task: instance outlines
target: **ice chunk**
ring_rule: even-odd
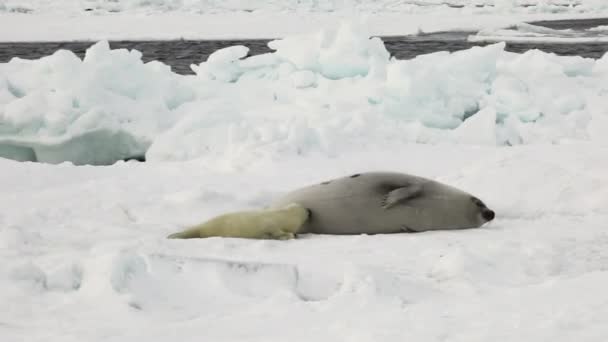
[[[13,159],[57,163],[68,161],[77,164],[109,164],[121,159],[145,157],[149,161],[203,159],[211,166],[232,168],[279,158],[319,153],[334,156],[355,149],[363,149],[382,143],[433,143],[450,142],[509,145],[584,140],[602,141],[596,126],[603,126],[602,96],[606,93],[605,79],[608,57],[598,59],[559,56],[534,49],[520,55],[505,51],[505,42],[450,53],[446,51],[424,55],[408,60],[391,59],[380,38],[371,38],[365,28],[347,21],[332,29],[326,28],[312,34],[291,36],[268,43],[275,52],[249,57],[247,47],[238,45],[216,51],[205,61],[192,67],[197,76],[174,75],[169,67],[159,62],[143,63],[140,52],[121,49],[111,50],[107,42],[99,42],[88,49],[83,61],[67,50],[33,61],[17,59],[0,65],[0,155]],[[544,33],[545,29],[529,28],[531,32]],[[455,130],[452,134],[445,134],[445,130]]]
[[[465,117],[478,111],[478,102],[488,93],[491,80],[496,76],[497,61],[504,52],[504,43],[481,48],[475,48],[451,54],[442,53],[420,56],[412,60],[396,61],[388,66],[387,86],[383,101],[388,112],[393,115],[408,120],[414,120],[422,122],[426,126],[445,129],[457,127]]]
[[[192,65],[191,68],[198,76],[202,76],[226,82],[232,82],[236,80],[243,71],[236,62],[247,55],[249,50],[246,46],[238,45],[221,49],[216,51],[209,56],[206,62],[199,65]]]
[[[291,77],[293,84],[296,88],[303,88],[312,87],[316,86],[316,81],[317,83],[316,77],[317,77],[315,73],[309,70],[304,70],[293,73]]]
[[[491,107],[486,107],[465,120],[459,127],[454,130],[454,135],[458,142],[476,145],[496,145],[496,110]]]
[[[581,43],[605,42],[608,41],[608,37],[602,35],[598,35],[597,32],[604,32],[601,28],[598,30],[583,30],[565,29],[559,30],[523,23],[518,23],[512,27],[499,29],[485,29],[481,30],[474,35],[469,36],[468,40],[473,42],[490,41],[530,42],[536,41],[541,42]]]
[[[0,143],[0,158],[4,158],[11,159],[19,161],[30,161],[34,162],[38,161],[34,149],[30,147],[26,146],[21,146],[22,144],[13,145],[10,143]]]
[[[604,75],[608,75],[608,52],[606,52],[601,58],[597,60],[597,61],[593,67],[593,72],[599,75],[603,74]]]
[[[299,35],[269,42],[268,46],[275,51],[276,55],[291,63],[301,70],[309,70],[331,79],[338,79],[357,76],[366,76],[373,68],[380,69],[388,63],[389,54],[381,40],[376,37],[370,39],[368,34],[359,26],[355,26],[347,22],[342,22],[337,29],[325,29],[313,34]]]
[[[588,29],[588,31],[597,32],[608,32],[608,25],[601,25],[599,26],[598,26]]]
[[[120,49],[111,51],[107,42],[99,42],[88,49],[83,61],[69,51],[61,50],[50,56],[33,61],[15,59],[0,69],[0,89],[4,88],[9,91],[8,102],[0,106],[0,144],[5,155],[14,155],[21,160],[34,160],[54,163],[69,161],[78,164],[107,164],[121,159],[144,155],[154,135],[172,122],[169,112],[192,96],[192,89],[186,87],[168,67],[153,63],[143,64],[140,52]]]
[[[18,282],[23,285],[23,287],[29,290],[40,291],[47,290],[48,287],[47,282],[47,276],[45,272],[37,265],[31,262],[23,262],[12,268],[11,273],[10,273],[12,280]]]

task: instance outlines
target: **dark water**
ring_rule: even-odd
[[[250,55],[259,54],[272,51],[267,47],[268,40],[217,40],[205,41],[183,40],[173,40],[171,41],[111,41],[110,45],[113,49],[120,48],[136,49],[143,52],[143,61],[158,60],[171,66],[174,71],[181,74],[191,74],[190,65],[199,63],[206,60],[210,53],[222,48],[235,45],[244,45],[250,48]],[[421,54],[425,54],[440,51],[455,51],[491,44],[486,42],[466,42],[466,37],[475,32],[440,32],[426,35],[382,37],[387,50],[398,59],[409,59]],[[49,55],[60,49],[67,49],[82,57],[86,50],[95,42],[40,42],[0,43],[0,62],[6,62],[15,57],[34,59]],[[532,43],[507,43],[505,50],[515,52],[524,52],[531,49],[537,49],[562,55],[575,55],[593,58],[599,58],[608,51],[608,43],[580,43],[575,44],[530,42]],[[543,26],[555,29],[564,29],[568,28],[581,30],[601,25],[608,25],[608,18],[601,19],[569,20],[535,22],[530,24]]]

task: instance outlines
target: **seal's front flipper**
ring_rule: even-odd
[[[381,206],[385,209],[389,209],[395,205],[405,203],[405,202],[418,196],[422,193],[422,184],[412,184],[406,186],[400,187],[389,192],[385,197]]]

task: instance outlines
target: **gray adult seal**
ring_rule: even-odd
[[[192,238],[218,236],[251,238],[288,239],[295,237],[299,233],[332,234],[381,234],[476,228],[494,219],[495,213],[476,197],[464,191],[430,179],[407,174],[391,172],[369,172],[347,176],[308,186],[288,193],[272,204],[269,208],[253,212],[237,212],[226,214],[180,233],[172,234],[170,238]]]

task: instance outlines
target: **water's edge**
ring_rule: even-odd
[[[270,39],[253,39],[249,40],[169,40],[147,41],[110,41],[111,48],[115,49],[120,48],[135,49],[142,52],[144,62],[157,60],[171,66],[173,71],[180,74],[193,74],[190,64],[198,64],[206,60],[209,55],[219,49],[235,45],[245,45],[250,49],[249,54],[254,55],[271,52],[267,45]],[[454,51],[468,49],[474,46],[484,46],[492,43],[486,42],[470,42],[466,40],[467,36],[476,32],[439,32],[414,36],[391,36],[381,37],[388,51],[395,57],[399,59],[409,59],[419,55],[440,51]],[[29,59],[35,59],[49,55],[60,49],[70,50],[82,58],[89,47],[96,42],[90,41],[79,41],[75,42],[15,42],[7,43],[0,42],[0,62],[7,62],[14,57]],[[506,51],[519,52],[524,52],[531,49],[537,49],[561,55],[578,56],[593,58],[599,58],[608,51],[608,43],[580,43],[572,44],[531,42],[527,43],[509,43],[506,44]],[[566,20],[533,22],[529,23],[556,29],[583,29],[603,25],[608,25],[608,18],[598,19]]]

